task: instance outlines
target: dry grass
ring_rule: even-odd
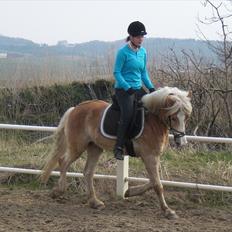
[[[36,143],[37,139],[31,139],[31,142],[26,142],[25,140],[17,138],[20,136],[16,133],[10,134],[3,131],[0,142],[0,166],[11,166],[28,165],[33,166],[38,168],[43,166],[49,156],[49,152],[51,151],[52,145],[52,139],[48,139],[48,140],[44,142]],[[112,154],[104,153],[98,166],[97,171],[104,173],[113,173],[112,169],[114,169],[116,165],[116,161],[114,160]],[[85,152],[79,160],[73,163],[70,169],[71,171],[82,172],[85,164],[86,158],[86,154]],[[31,132],[24,132],[24,134],[27,134],[27,139]],[[10,138],[5,138],[8,136]]]
[[[210,184],[221,185],[232,185],[232,159],[230,150],[224,151],[215,151],[198,147],[193,149],[191,146],[181,151],[169,148],[166,153],[162,156],[161,163],[161,179],[168,180]],[[19,167],[26,167],[40,169],[44,164],[51,149],[51,140],[43,143],[28,143],[21,139],[18,139],[17,133],[9,136],[9,133],[3,132],[1,134],[0,147],[0,166]],[[225,205],[232,201],[231,193],[213,192],[207,191],[175,189],[175,191],[179,191],[186,194],[187,198],[193,202],[204,203],[208,205]],[[113,157],[112,153],[104,153],[99,162],[97,168],[96,173],[101,174],[116,175],[116,161]],[[8,178],[8,184],[13,184],[15,186],[21,186],[35,189],[40,187],[38,180],[33,176],[20,174],[16,176]],[[146,177],[147,175],[144,166],[141,160],[139,159],[130,158],[130,167],[129,176]],[[102,193],[103,192],[113,196],[115,193],[115,181],[101,180],[94,180],[98,187],[97,190]],[[85,184],[83,179],[71,178],[69,180],[70,187],[68,191],[77,191],[80,193],[85,193]],[[76,162],[73,163],[69,171],[83,172],[86,159],[86,154],[83,154],[81,158]],[[50,179],[49,187],[52,187],[58,178],[54,177]]]
[[[180,151],[171,149],[167,151],[165,155],[163,156],[161,165],[162,177],[163,179],[172,180],[185,181],[189,182],[210,184],[225,185],[232,185],[232,159],[231,155],[230,150],[224,150],[218,151],[201,148],[192,148],[190,147]]]
[[[50,86],[56,84],[65,84],[70,83],[74,81],[85,82],[93,82],[97,80],[102,79],[108,80],[113,78],[112,71],[112,64],[106,61],[100,61],[98,57],[94,57],[93,61],[74,57],[69,57],[63,56],[59,57],[51,56],[46,56],[44,57],[28,57],[13,59],[0,60],[0,64],[1,74],[0,78],[1,86],[0,88],[6,88],[19,89],[34,86]],[[98,66],[102,63],[101,67]]]
[[[199,148],[192,148],[191,146],[182,150],[177,150],[169,148],[163,155],[161,159],[161,175],[162,179],[169,180],[183,181],[212,184],[225,185],[232,185],[232,159],[230,151],[231,150],[217,151]],[[22,139],[20,139],[16,131],[12,135],[3,131],[2,130],[0,144],[0,166],[7,166],[29,165],[37,167],[42,167],[46,161],[52,146],[52,139],[39,143],[35,143],[31,138],[31,142],[26,142]],[[111,152],[104,152],[98,164],[96,172],[98,173],[115,174],[116,162]],[[143,177],[147,175],[142,161],[139,159],[130,158],[130,176],[138,176]],[[84,153],[80,159],[72,164],[70,170],[73,171],[82,172],[86,161],[86,154]],[[24,132],[29,136],[31,132]]]

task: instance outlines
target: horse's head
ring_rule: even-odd
[[[191,96],[190,92],[183,91],[176,88],[165,87],[160,89],[153,93],[145,95],[142,99],[144,106],[151,112],[157,114],[162,121],[173,134],[175,143],[180,146],[185,145],[187,142],[185,135],[185,130],[186,122],[190,116],[192,110],[191,101],[190,103]]]
[[[165,123],[173,134],[175,143],[180,146],[185,145],[187,142],[185,135],[185,126],[187,121],[190,116],[192,109],[190,102],[190,98],[191,94],[190,91],[188,94],[180,96],[171,93],[166,97],[165,106],[165,107],[160,109],[161,118]]]

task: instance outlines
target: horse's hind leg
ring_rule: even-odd
[[[153,186],[152,186],[151,182],[148,182],[148,183],[136,186],[131,187],[126,191],[125,196],[126,197],[130,197],[140,195],[151,189],[152,189]]]
[[[90,207],[97,209],[105,208],[104,207],[104,203],[97,198],[94,187],[93,178],[94,173],[96,166],[96,165],[103,150],[95,144],[92,143],[88,145],[87,150],[88,155],[86,164],[84,170],[84,176],[87,183],[87,190],[89,197],[89,203]]]
[[[79,151],[76,149],[72,150],[68,149],[64,155],[64,156],[61,157],[58,162],[59,162],[60,172],[60,177],[59,179],[56,187],[54,187],[52,194],[53,197],[56,197],[61,195],[65,192],[67,187],[66,180],[66,173],[71,164],[81,156],[82,152],[83,151]]]

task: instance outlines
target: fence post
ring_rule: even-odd
[[[129,170],[129,156],[124,156],[124,160],[123,161],[117,160],[117,195],[123,198],[124,198],[124,195],[128,188],[128,178]]]

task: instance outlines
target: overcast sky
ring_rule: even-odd
[[[211,8],[202,6],[203,0],[177,0],[123,1],[100,1],[96,0],[90,1],[47,1],[43,0],[39,1],[6,1],[0,0],[0,34],[5,36],[26,38],[38,43],[56,44],[60,40],[66,40],[71,43],[79,43],[94,40],[98,40],[111,41],[126,38],[128,24],[133,21],[138,20],[145,24],[148,33],[147,37],[184,38],[197,38],[197,32],[198,15],[202,18],[211,15]],[[201,28],[210,39],[218,39],[217,34],[218,26],[213,25]]]

